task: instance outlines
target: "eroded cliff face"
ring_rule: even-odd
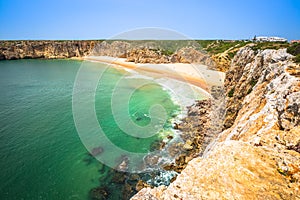
[[[227,74],[225,84],[227,96],[224,130],[207,149],[203,156],[191,160],[175,181],[167,187],[163,186],[156,188],[144,188],[131,199],[246,199],[300,199],[300,80],[299,67],[290,61],[292,57],[283,50],[267,50],[256,52],[247,47],[240,50],[235,57]]]
[[[47,41],[0,41],[0,60],[24,59],[29,58],[48,58],[46,59],[81,57],[88,55],[93,48],[96,41]]]
[[[211,68],[215,68],[215,64],[209,55],[191,48],[185,47],[180,48],[178,51],[174,52],[164,49],[158,44],[154,42],[149,42],[144,44],[140,42],[126,41],[60,41],[33,41],[0,41],[0,60],[6,60],[35,58],[58,59],[78,57],[79,58],[86,56],[106,56],[124,58],[129,62],[142,63],[153,63],[157,64],[162,63],[197,63],[206,65]]]
[[[174,52],[169,49],[164,49],[164,47],[160,46],[159,42],[156,43],[154,42],[137,43],[133,42],[118,41],[108,42],[104,41],[104,42],[96,44],[94,49],[91,53],[91,55],[96,56],[107,56],[125,58],[127,62],[144,63],[160,64],[165,63],[195,63],[207,65],[211,68],[217,68],[212,58],[207,54],[203,52],[199,51],[192,47],[183,47]]]
[[[147,48],[137,48],[131,49],[125,54],[127,59],[126,61],[138,63],[152,63],[156,64],[165,63],[195,63],[202,64],[208,66],[212,69],[216,67],[214,62],[209,55],[200,51],[195,50],[194,48],[190,48],[186,47],[187,48],[182,48],[170,55],[166,55],[160,50],[155,50]]]

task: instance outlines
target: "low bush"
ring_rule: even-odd
[[[293,59],[296,63],[300,63],[300,43],[295,43],[293,44],[287,48],[287,52],[295,56],[295,58]]]

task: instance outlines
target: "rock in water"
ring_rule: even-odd
[[[101,147],[96,147],[92,149],[91,154],[92,156],[96,156],[102,153],[103,152],[103,148]]]
[[[109,194],[108,189],[104,187],[99,187],[92,189],[90,192],[90,199],[95,200],[104,200],[108,198]]]

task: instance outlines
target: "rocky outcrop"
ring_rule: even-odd
[[[208,145],[215,139],[217,135],[222,129],[222,124],[224,115],[224,111],[223,107],[224,103],[223,92],[223,88],[219,86],[213,86],[211,93],[212,97],[208,99],[200,100],[196,101],[196,103],[192,105],[187,107],[187,116],[182,119],[181,123],[175,124],[174,128],[180,130],[181,134],[180,135],[182,142],[176,143],[172,143],[167,146],[167,150],[170,156],[175,158],[174,162],[164,165],[163,168],[167,170],[175,171],[179,173],[186,167],[189,161],[196,157],[201,156]]]
[[[95,41],[0,41],[0,60],[26,59],[31,58],[35,59],[36,58],[44,58],[48,59],[61,58],[82,57],[88,55],[94,47]]]
[[[115,57],[126,58],[127,56],[127,52],[131,49],[133,48],[131,43],[123,41],[102,41],[104,42],[99,42],[95,44],[94,48],[90,55],[95,56],[106,56]]]
[[[143,48],[139,49],[135,48],[130,50],[126,53],[126,61],[130,62],[141,63],[151,63],[155,64],[164,63],[170,63],[170,57],[162,54],[162,51],[153,49]]]
[[[228,71],[228,70],[230,67],[231,60],[228,54],[224,52],[222,53],[216,54],[211,56],[213,61],[216,63],[216,67],[215,69],[219,71],[224,72]]]
[[[299,67],[290,61],[291,57],[284,49],[278,50],[264,50],[256,53],[247,47],[240,50],[234,58],[226,77],[226,83],[227,99],[224,130],[208,147],[202,157],[198,157],[191,160],[175,181],[167,187],[163,186],[155,188],[144,188],[131,199],[138,199],[300,199],[300,155],[299,151],[300,141],[300,80],[298,76]]]
[[[284,176],[276,170],[276,163],[265,151],[260,148],[254,148],[249,144],[237,141],[227,141],[218,146],[206,157],[193,159],[186,168],[169,187],[162,186],[154,189],[144,188],[136,195],[131,199],[208,199],[297,199],[299,192],[297,190],[297,184],[286,181]]]
[[[208,54],[202,52],[195,49],[191,47],[184,47],[173,53],[169,55],[166,55],[166,50],[157,49],[141,48],[135,48],[131,49],[127,52],[125,57],[128,58],[125,60],[129,62],[142,63],[151,63],[155,64],[164,63],[193,63],[202,64],[208,66],[212,69],[216,67],[214,62]]]
[[[226,117],[224,125],[224,128],[230,128],[234,122],[237,115],[243,104],[245,97],[252,92],[253,88],[258,84],[265,84],[269,81],[273,79],[275,75],[281,74],[288,68],[293,65],[290,62],[286,67],[282,67],[283,61],[287,61],[293,57],[285,52],[287,51],[283,49],[279,50],[266,50],[258,52],[256,56],[255,53],[251,48],[247,47],[238,52],[234,58],[230,70],[226,74],[225,85],[227,96]],[[264,100],[264,95],[260,97]],[[267,92],[267,87],[265,91],[262,92]],[[272,68],[268,66],[272,66]],[[260,82],[258,82],[260,78]]]
[[[211,68],[215,68],[215,65],[210,56],[200,51],[198,51],[191,47],[183,47],[174,53],[168,49],[162,49],[159,42],[140,43],[143,41],[64,41],[33,41],[0,41],[0,60],[27,59],[43,58],[50,59],[58,59],[78,57],[79,58],[86,56],[106,56],[124,58],[129,62],[142,63],[151,63],[155,64],[166,63],[195,63],[207,65]]]
[[[164,63],[194,63],[206,65],[213,69],[215,68],[215,64],[213,60],[209,55],[203,52],[197,50],[193,47],[183,47],[178,50],[174,52],[170,49],[166,48],[165,50],[161,43],[165,43],[162,41],[154,41],[150,42],[134,41],[105,41],[95,45],[95,47],[91,53],[92,56],[106,56],[126,58],[126,62],[159,64]]]
[[[188,162],[194,158],[199,156],[203,152],[203,148],[210,142],[213,137],[212,129],[210,130],[211,125],[211,121],[209,115],[212,106],[212,102],[210,99],[208,100],[197,101],[194,105],[188,107],[187,116],[183,119],[181,123],[175,125],[175,129],[179,129],[182,133],[180,136],[183,142],[177,143],[172,143],[166,147],[169,155],[173,158],[175,158],[173,162],[164,165],[163,168],[167,170],[175,171],[179,173],[185,168]]]
[[[173,59],[175,56],[174,62],[185,63],[195,63],[202,64],[207,66],[211,69],[213,69],[217,66],[215,66],[215,62],[213,60],[208,54],[201,51],[199,51],[191,47],[184,47],[186,48],[182,48],[173,55]],[[171,59],[172,61],[172,58]]]

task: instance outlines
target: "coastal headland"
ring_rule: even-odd
[[[93,41],[55,41],[2,41],[0,49],[0,60],[32,58],[69,58],[76,57],[93,61],[109,63],[140,71],[144,73],[163,74],[176,79],[175,74],[180,75],[191,83],[200,87],[211,94],[211,98],[196,102],[188,107],[187,116],[178,124],[174,124],[174,129],[181,130],[183,142],[169,147],[169,153],[177,155],[173,163],[164,166],[164,170],[172,170],[180,173],[169,186],[154,187],[139,181],[135,187],[129,188],[128,197],[137,192],[131,199],[279,199],[300,199],[300,69],[297,59],[299,52],[299,47],[285,42],[267,42],[236,41],[226,42],[222,41],[200,42],[207,53],[191,48],[167,49],[145,46],[141,48],[133,47],[127,42],[121,41],[102,42],[98,45]],[[201,76],[196,75],[192,68],[188,69],[191,63],[200,70],[204,70]],[[214,70],[207,79],[202,77],[206,70]],[[222,78],[215,81],[214,75]],[[220,75],[220,71],[225,72],[224,76]],[[97,190],[103,193],[103,187]]]

